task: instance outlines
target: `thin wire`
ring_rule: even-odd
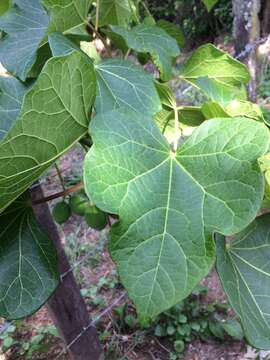
[[[128,293],[124,292],[100,313],[95,319],[90,321],[87,326],[83,327],[82,331],[59,353],[55,359],[58,359],[63,355],[80,339],[90,328],[95,326],[98,321],[106,315],[122,300],[128,295],[126,294]]]
[[[100,252],[97,250],[91,250],[78,261],[73,264],[67,271],[61,274],[60,275],[60,281],[62,282],[67,275],[75,270],[78,266],[82,265],[85,261],[92,257],[94,257]],[[100,245],[105,245],[106,243],[106,241],[105,241]]]

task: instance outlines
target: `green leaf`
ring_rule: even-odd
[[[50,34],[48,39],[49,43],[53,56],[65,56],[77,51],[81,52],[81,51],[80,47],[76,45],[76,44],[66,37],[60,33],[59,32],[55,32],[55,33]]]
[[[210,101],[204,103],[201,109],[204,116],[209,119],[216,117],[244,117],[252,119],[257,121],[264,122],[264,118],[260,108],[258,105],[247,101],[233,100],[226,106],[223,106],[218,103]]]
[[[47,35],[48,35],[54,32],[59,32],[72,35],[78,35],[82,36],[87,35],[86,28],[87,17],[89,12],[90,6],[93,1],[94,0],[42,0],[44,5],[48,10],[50,17],[50,23],[47,30]]]
[[[127,60],[122,60],[115,59],[111,60],[106,60],[96,65],[95,67],[97,75],[97,94],[95,106],[97,113],[109,111],[124,106],[143,113],[156,114],[161,108],[160,101],[156,89],[155,89],[153,77],[145,72],[141,67],[134,64]]]
[[[263,195],[263,177],[257,165],[257,158],[268,150],[269,142],[269,132],[265,125],[252,120],[239,118],[209,120],[200,125],[175,154],[151,117],[126,109],[101,114],[91,121],[90,129],[94,145],[86,157],[84,171],[84,178],[86,190],[89,196],[102,211],[120,215],[120,221],[111,228],[109,245],[112,258],[117,264],[121,279],[136,307],[143,322],[176,304],[190,293],[201,278],[207,274],[214,260],[214,245],[212,239],[212,231],[218,231],[228,235],[240,231],[255,217],[260,206]]]
[[[156,65],[160,71],[162,80],[166,81],[170,79],[172,75],[172,64],[173,58],[177,57],[180,53],[176,40],[167,34],[166,31],[157,26],[152,26],[141,24],[134,27],[130,30],[125,29],[124,27],[118,26],[111,26],[112,30],[124,38],[129,48],[141,53],[150,53],[153,60]]]
[[[15,122],[20,111],[23,97],[25,93],[29,88],[15,78],[11,77],[6,77],[0,76],[0,142],[6,134],[11,128]]]
[[[236,117],[241,116],[245,117],[259,121],[264,122],[264,117],[262,112],[260,108],[257,104],[246,101],[234,100],[230,102],[226,108],[226,112],[232,117]]]
[[[202,105],[201,110],[206,119],[210,119],[220,117],[230,117],[229,115],[222,106],[218,103],[211,101],[207,101],[209,102],[206,102]]]
[[[132,5],[132,0],[100,0],[99,19],[99,27],[107,25],[126,25],[130,22],[134,10],[132,9],[133,3]]]
[[[225,106],[233,100],[237,99],[240,100],[247,100],[247,95],[245,86],[235,85],[220,84],[216,79],[211,79],[207,77],[200,77],[193,83],[205,94],[208,99],[219,103],[224,106]]]
[[[0,15],[4,14],[9,8],[10,4],[10,1],[8,0],[1,0],[0,7]]]
[[[215,320],[210,320],[209,323],[209,329],[212,334],[216,337],[220,339],[224,339],[224,329],[222,325],[221,321]]]
[[[242,98],[243,84],[247,84],[250,80],[250,76],[246,66],[233,58],[228,54],[217,48],[211,44],[207,44],[198,48],[186,62],[180,70],[180,77],[194,85],[203,88],[204,92],[208,91],[208,94],[212,95],[211,99],[219,102],[222,97],[222,92],[225,100],[233,100],[229,92],[231,90],[234,94],[238,92]]]
[[[48,61],[38,79],[32,88],[25,96],[20,116],[11,130],[0,145],[0,212],[4,209],[22,193],[59,157],[65,152],[87,132],[89,120],[89,112],[94,101],[96,86],[95,73],[90,59],[81,52],[75,52],[65,57],[59,57],[53,58]]]
[[[217,268],[224,290],[227,295],[232,306],[241,319],[245,335],[249,342],[255,347],[270,350],[270,319],[269,321],[270,273],[269,259],[270,253],[270,242],[269,233],[270,215],[266,214],[259,217],[243,231],[239,234],[226,246],[224,236],[217,236]]]
[[[40,228],[34,216],[30,203],[29,195],[24,195],[12,204],[5,212],[0,215],[1,232],[0,233],[0,316],[9,319],[18,319],[29,315],[37,311],[48,299],[57,287],[59,281],[56,251],[52,242]]]
[[[185,42],[184,34],[183,33],[181,29],[175,24],[168,21],[162,19],[157,22],[157,25],[168,33],[168,35],[169,35],[176,40],[179,47],[181,48],[184,46]]]
[[[5,68],[11,73],[24,81],[26,78],[28,73],[34,64],[36,59],[36,53],[45,35],[49,20],[48,16],[45,10],[42,6],[40,0],[13,0],[11,8],[0,17],[0,29],[3,30],[6,34],[0,42],[0,60]]]
[[[180,123],[181,123],[188,126],[195,127],[200,125],[205,119],[205,117],[202,111],[201,107],[197,106],[180,106],[182,107],[178,107],[179,119]]]
[[[168,83],[161,83],[156,81],[155,84],[157,90],[162,104],[169,108],[173,109],[177,106],[176,99],[171,88],[170,87]]]
[[[215,6],[218,1],[219,0],[202,0],[202,1],[206,7],[208,11],[209,13],[214,6]]]
[[[239,322],[235,319],[229,319],[224,322],[222,322],[222,326],[226,333],[232,337],[238,340],[242,340],[243,338],[243,331]]]

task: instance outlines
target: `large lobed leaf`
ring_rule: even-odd
[[[270,237],[269,233],[270,215],[266,214],[258,218],[243,231],[239,234],[226,246],[224,236],[217,236],[217,268],[224,289],[233,308],[240,317],[248,341],[255,347],[270,350],[270,309],[269,305],[270,291]]]
[[[153,77],[145,72],[140,66],[138,66],[127,60],[106,60],[95,66],[97,77],[97,94],[95,106],[97,113],[113,110],[120,107],[125,106],[143,113],[156,114],[161,108],[160,100],[154,85]]]
[[[42,6],[40,0],[12,0],[13,7],[8,11],[3,14],[0,18],[0,29],[6,33],[3,40],[0,41],[0,60],[7,69],[22,80],[26,79],[28,73],[34,64],[36,59],[36,54],[41,42],[45,35],[49,21],[48,15]]]
[[[52,58],[46,64],[37,81],[32,88],[25,96],[21,113],[14,126],[0,144],[0,211],[4,209],[22,193],[60,156],[82,137],[87,131],[89,120],[89,112],[94,101],[96,89],[96,80],[93,66],[89,58],[81,52],[74,51],[69,56]]]
[[[5,212],[0,215],[0,311],[0,316],[9,319],[17,319],[22,318],[31,314],[38,310],[48,299],[56,288],[59,280],[56,251],[53,244],[47,236],[40,228],[34,216],[30,200],[28,195],[25,194],[12,204]]]
[[[207,274],[213,262],[215,250],[212,238],[213,230],[228,235],[240,231],[254,218],[260,206],[263,195],[263,178],[257,166],[257,158],[266,152],[269,145],[269,132],[263,124],[250,120],[240,118],[226,119],[216,119],[204,122],[175,154],[151,118],[128,109],[120,109],[96,117],[91,123],[90,129],[94,144],[85,161],[84,177],[86,189],[89,195],[102,210],[120,215],[120,222],[113,226],[110,233],[110,252],[118,267],[122,281],[136,305],[141,318],[144,321],[169,308],[188,295],[199,280]]]
[[[128,47],[137,51],[141,53],[150,53],[156,65],[160,71],[162,80],[166,81],[170,79],[172,75],[172,60],[180,54],[180,51],[177,43],[175,39],[170,36],[166,31],[161,28],[157,26],[153,26],[141,24],[134,27],[130,30],[120,26],[111,26],[111,29],[116,33],[124,38],[126,42]]]
[[[239,93],[242,98],[242,86],[248,83],[250,76],[246,66],[240,62],[234,59],[228,54],[217,48],[211,44],[207,44],[198,48],[186,62],[180,71],[180,77],[188,81],[194,85],[211,94],[214,96],[225,97],[225,99],[232,100],[232,96],[236,96]],[[219,99],[211,97],[214,101]]]

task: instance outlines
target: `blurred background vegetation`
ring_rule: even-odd
[[[203,42],[212,41],[219,36],[232,33],[233,18],[232,7],[232,0],[220,0],[209,13],[201,0],[169,0],[165,1],[155,0],[147,0],[145,2],[156,19],[165,19],[177,23],[182,29],[188,42],[187,46],[192,47]]]

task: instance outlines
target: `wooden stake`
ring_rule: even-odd
[[[48,302],[47,306],[54,323],[62,337],[66,346],[71,343],[89,322],[89,317],[85,303],[80,293],[80,289],[76,283],[73,273],[70,271],[60,284],[54,294]],[[67,350],[71,360],[98,360],[102,359],[102,350],[96,329],[91,327]],[[34,211],[39,222],[44,231],[50,236],[56,247],[59,260],[59,270],[60,274],[67,272],[70,267],[55,224],[51,216],[49,208],[47,203],[43,203],[34,206]],[[41,185],[35,187],[30,191],[33,201],[44,197]]]

